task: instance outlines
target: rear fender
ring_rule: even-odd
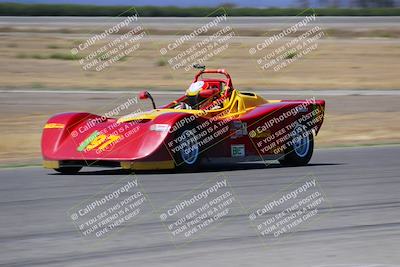
[[[323,122],[324,111],[325,105],[325,101],[321,100],[316,100],[311,102],[296,100],[284,100],[280,102],[265,104],[254,109],[240,118],[241,121],[247,123],[248,132],[254,147],[256,149],[263,155],[270,154],[280,154],[284,150],[285,146],[291,139],[291,133],[296,126],[299,123],[307,127],[307,130],[316,135],[319,131]]]
[[[82,130],[79,125],[84,121],[102,122],[108,119],[94,114],[88,113],[62,113],[54,116],[49,119],[45,125],[42,134],[41,145],[43,157],[46,158],[46,154],[51,154],[56,151],[64,140],[72,135],[79,134],[79,131]]]
[[[246,122],[250,127],[249,131],[256,130],[258,126],[272,120],[272,125],[268,124],[269,129],[274,132],[296,121],[301,121],[301,117],[306,114],[312,115],[311,121],[314,120],[318,122],[311,124],[305,124],[305,126],[317,134],[322,126],[324,116],[325,104],[325,100],[316,100],[310,103],[303,100],[282,100],[282,102],[265,104],[254,109],[241,117],[240,120]],[[296,113],[291,113],[290,111],[303,105],[305,108],[298,109]],[[293,114],[294,115],[286,116],[289,114]],[[276,117],[279,120],[275,120]]]

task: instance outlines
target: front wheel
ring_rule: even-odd
[[[63,174],[75,174],[79,172],[82,168],[83,167],[62,167],[54,169],[56,171]]]
[[[200,161],[200,146],[198,142],[198,138],[192,129],[188,129],[181,132],[178,136],[179,143],[178,147],[180,148],[176,155],[176,164],[179,169],[197,169]]]
[[[288,147],[285,156],[278,161],[283,165],[288,166],[302,166],[307,165],[311,158],[313,153],[314,144],[313,135],[304,125],[299,125],[295,127],[292,133],[291,143]]]

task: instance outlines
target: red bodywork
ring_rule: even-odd
[[[174,141],[178,133],[182,133],[186,126],[177,131],[172,130],[179,122],[194,115],[180,110],[172,112],[164,112],[152,119],[145,119],[134,121],[117,123],[117,118],[105,118],[91,113],[64,113],[55,115],[48,120],[42,136],[42,155],[45,162],[57,162],[56,166],[50,163],[50,168],[65,166],[102,166],[130,168],[133,163],[148,163],[138,169],[157,169],[170,168],[172,164],[162,165],[166,162],[173,162],[173,166],[179,165],[169,144]],[[214,132],[208,133],[217,136],[202,148],[200,153],[202,160],[227,159],[238,161],[260,158],[275,158],[281,154],[271,151],[260,151],[255,144],[258,139],[266,136],[257,136],[250,138],[248,133],[255,131],[269,121],[278,118],[300,104],[305,104],[306,108],[300,113],[268,127],[268,131],[274,133],[289,125],[305,113],[319,108],[323,116],[325,105],[325,100],[316,100],[311,103],[307,103],[303,100],[282,100],[279,102],[273,101],[254,107],[243,113],[235,115],[228,119],[226,117],[213,120],[210,116],[197,116],[195,120],[196,125],[209,124],[205,121],[217,124],[224,119],[224,129],[230,129],[218,135]],[[119,136],[119,139],[103,149],[79,150],[79,147],[95,132],[102,134]],[[224,79],[201,79],[211,85],[220,86],[226,86],[223,96],[229,98],[234,89],[229,74],[224,70],[203,70],[196,75],[194,81],[198,81],[202,74],[214,73],[226,75]],[[232,147],[238,145],[244,146],[246,154],[242,157],[235,157],[232,153]],[[184,100],[185,96],[182,97],[158,110],[170,109],[174,104]],[[313,126],[313,134],[317,134],[322,124],[322,119]],[[156,130],[161,125],[168,125],[170,130]],[[148,98],[143,93],[139,98]]]

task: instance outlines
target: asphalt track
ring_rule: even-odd
[[[349,148],[316,150],[310,165],[303,167],[281,167],[275,163],[267,166],[261,162],[219,166],[210,166],[197,173],[137,173],[136,177],[156,209],[199,186],[210,178],[224,174],[245,209],[230,218],[222,226],[181,247],[176,247],[169,234],[161,223],[157,212],[145,213],[139,222],[132,223],[106,240],[84,239],[77,231],[67,213],[70,208],[129,174],[116,170],[84,169],[82,174],[74,176],[61,175],[36,167],[0,170],[0,266],[295,266],[400,266],[400,256],[398,252],[400,245],[400,166],[399,162],[400,146],[379,146],[375,147]],[[297,179],[309,175],[317,179],[328,200],[321,208],[321,212],[315,220],[308,223],[278,242],[263,243],[249,224],[247,210],[263,199],[279,191]]]

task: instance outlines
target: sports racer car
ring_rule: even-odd
[[[230,162],[272,160],[279,160],[280,164],[296,166],[307,164],[312,157],[314,145],[314,136],[318,134],[324,118],[325,101],[312,98],[305,100],[268,100],[252,92],[239,91],[233,85],[231,77],[224,69],[207,69],[203,66],[195,66],[201,69],[195,76],[191,85],[184,95],[172,102],[157,108],[151,94],[146,91],[140,92],[139,99],[152,101],[153,109],[145,112],[136,112],[117,118],[113,118],[82,112],[73,112],[58,114],[50,118],[44,126],[41,145],[44,167],[66,174],[77,173],[82,167],[91,166],[118,167],[135,170],[188,168],[196,168],[207,162]]]

